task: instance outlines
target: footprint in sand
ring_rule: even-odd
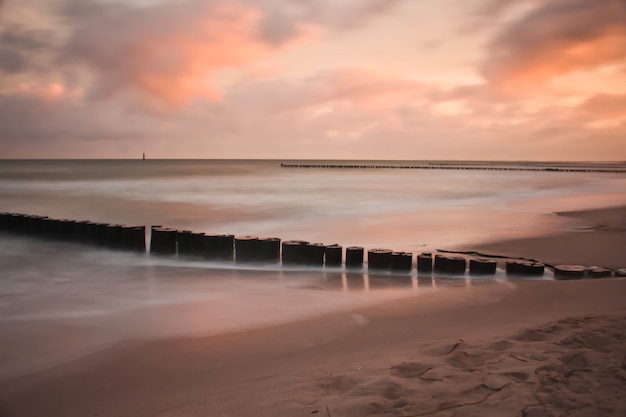
[[[328,402],[331,416],[372,415],[387,415],[403,417],[426,415],[475,417],[514,415],[525,417],[571,417],[626,416],[626,317],[584,317],[565,319],[535,328],[529,328],[508,338],[488,342],[481,345],[468,344],[461,340],[451,343],[432,344],[389,360],[393,365],[389,367],[371,366],[354,377],[349,375],[327,377],[317,381],[317,387]]]

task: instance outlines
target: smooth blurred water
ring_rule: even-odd
[[[495,240],[543,234],[572,228],[573,222],[553,212],[626,204],[626,174],[604,173],[367,169],[302,169],[280,168],[280,161],[222,161],[96,160],[92,161],[0,161],[0,212],[13,212],[62,218],[134,225],[160,225],[203,232],[292,239],[418,252]],[[313,272],[286,275],[275,268],[245,270],[234,266],[165,260],[67,244],[57,244],[0,234],[0,333],[9,339],[18,336],[26,323],[55,323],[67,332],[68,327],[92,336],[73,339],[77,352],[136,336],[197,333],[210,334],[296,319],[406,295],[406,289],[420,290],[410,278],[402,290],[367,291],[362,281],[348,285],[345,278]],[[147,308],[154,312],[138,321],[118,315]],[[66,357],[62,354],[71,343],[59,342],[58,355],[43,364]],[[184,305],[204,306],[173,312],[171,307]],[[15,361],[14,357],[3,358],[0,350],[0,365]],[[30,364],[15,368],[15,372],[37,365]],[[51,336],[42,343],[50,345],[56,336]]]
[[[296,169],[280,168],[280,161],[149,161],[120,160],[112,161],[0,161],[0,210],[65,218],[128,224],[156,224],[195,231],[267,236],[413,251],[532,235],[553,231],[567,226],[567,221],[552,215],[554,211],[626,204],[626,175],[601,173],[422,170],[396,170]]]

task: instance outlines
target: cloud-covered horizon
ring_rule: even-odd
[[[552,0],[476,0],[474,14],[459,14],[451,0],[427,6],[406,0],[313,0],[305,2],[296,0],[199,0],[126,2],[89,0],[10,0],[2,6],[3,24],[0,28],[0,157],[134,157],[144,151],[156,157],[199,158],[272,158],[626,160],[626,3],[621,0]],[[431,23],[435,16],[454,17],[442,22],[448,37],[433,44]],[[468,32],[461,29],[479,22],[482,29]]]

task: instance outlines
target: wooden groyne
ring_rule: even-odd
[[[613,276],[626,276],[626,269],[611,270],[604,268],[573,265],[547,265],[532,259],[512,259],[504,257],[465,252],[452,252],[440,250],[436,254],[422,253],[414,257],[412,253],[378,248],[366,250],[362,247],[352,246],[345,249],[339,244],[326,244],[297,240],[283,241],[277,237],[263,238],[252,236],[237,236],[226,234],[208,234],[151,225],[149,235],[145,226],[133,226],[53,218],[15,213],[0,213],[0,232],[35,238],[75,243],[112,250],[119,250],[160,257],[226,262],[241,264],[276,265],[281,263],[283,267],[308,267],[335,270],[343,268],[347,271],[375,274],[412,274],[415,268],[419,278],[428,278],[436,276],[464,276],[467,272],[472,276],[493,276],[496,272],[498,262],[492,258],[506,259],[506,275],[512,277],[542,277],[546,266],[552,268],[556,279],[599,278]]]
[[[331,163],[318,164],[308,163],[280,163],[281,168],[304,168],[327,169],[377,169],[430,170],[461,170],[484,171],[514,171],[549,172],[573,172],[596,173],[626,173],[626,168],[620,167],[569,166],[513,165],[471,164],[433,163],[409,164],[365,164]]]

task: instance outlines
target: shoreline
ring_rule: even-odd
[[[512,258],[533,258],[550,265],[565,264],[573,264],[587,266],[598,266],[613,269],[626,268],[626,206],[611,207],[571,211],[556,212],[555,215],[576,219],[577,225],[575,230],[534,237],[514,239],[460,246],[456,249],[491,253],[495,255],[508,256]]]
[[[416,415],[439,410],[436,415],[449,416],[460,407],[466,416],[529,415],[625,415],[626,401],[621,396],[626,375],[623,359],[623,342],[626,338],[626,278],[563,281],[541,280],[504,280],[493,285],[458,286],[361,307],[352,307],[303,319],[211,336],[171,336],[163,338],[126,340],[44,370],[0,381],[0,417],[83,417],[87,415],[115,417],[274,416],[330,415],[334,417],[360,415]],[[567,263],[625,268],[626,207],[610,208],[557,213],[579,219],[583,231],[470,246],[473,250],[514,257],[532,257],[547,263]],[[59,324],[50,331],[77,337]],[[14,349],[29,340],[11,340]]]
[[[271,415],[298,416],[331,410],[333,416],[370,415],[411,415],[459,402],[474,402],[489,395],[484,407],[473,405],[474,415],[511,414],[525,404],[537,404],[537,396],[546,394],[545,405],[564,412],[581,405],[564,405],[543,391],[542,372],[566,380],[554,384],[569,390],[565,358],[584,358],[585,363],[574,362],[573,366],[592,368],[585,376],[591,385],[595,377],[614,388],[624,383],[605,369],[623,357],[622,345],[626,332],[626,278],[591,281],[517,281],[510,285],[480,286],[471,290],[456,288],[434,293],[429,297],[413,297],[347,312],[335,313],[291,323],[208,337],[183,337],[154,341],[125,342],[45,371],[0,383],[0,408],[3,417],[40,415],[69,417],[89,415],[177,417],[199,415]],[[588,412],[611,400],[616,410],[626,410],[626,401],[608,392],[582,393],[601,397],[584,398]]]

